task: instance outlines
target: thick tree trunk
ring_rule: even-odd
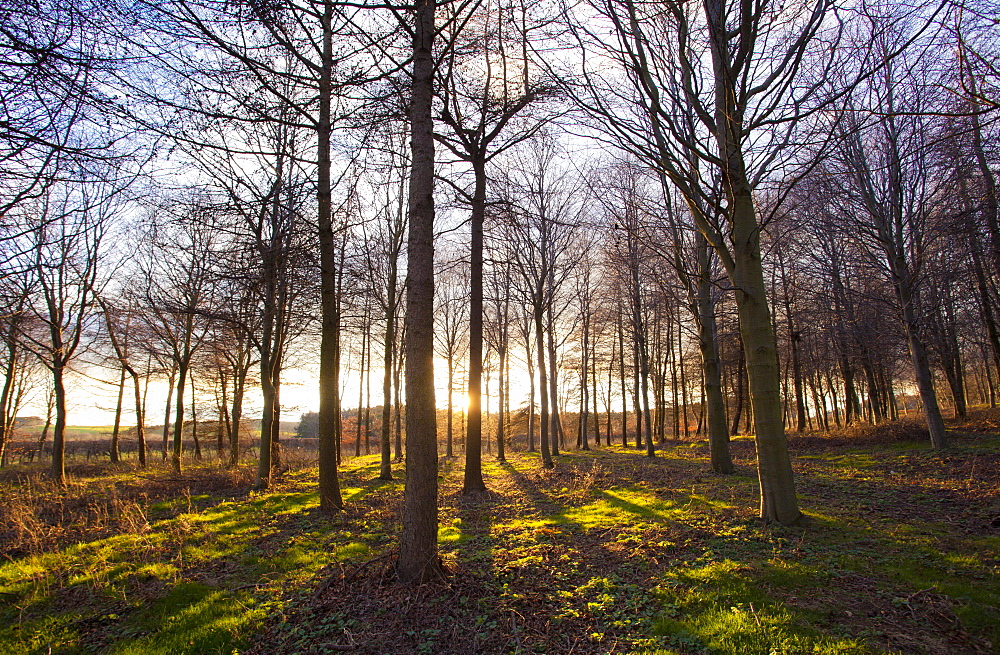
[[[330,142],[332,129],[331,116],[333,49],[332,21],[334,8],[334,0],[324,0],[322,20],[322,66],[319,83],[319,113],[317,127],[317,196],[320,267],[321,307],[321,335],[319,377],[318,452],[320,506],[322,510],[329,511],[343,508],[337,470],[340,438],[339,341],[340,317],[336,268],[336,255],[332,219]]]
[[[273,453],[272,443],[273,437],[275,402],[275,391],[269,366],[262,365],[261,388],[263,399],[263,406],[261,418],[258,465],[254,487],[258,490],[265,490],[269,488],[271,482]]]
[[[761,492],[760,517],[787,525],[797,522],[801,516],[795,492],[794,480],[783,425],[776,347],[761,264],[759,233],[751,195],[748,189],[745,194],[735,195],[732,210],[734,253],[733,279],[748,380],[756,437],[759,483]]]
[[[399,558],[397,562],[398,579],[405,584],[419,584],[441,574],[437,553],[438,519],[438,468],[434,371],[434,243],[434,143],[432,109],[434,90],[433,44],[435,28],[435,0],[416,0],[413,45],[413,65],[410,110],[412,164],[409,191],[409,222],[406,330],[406,390],[407,416],[406,477]]]
[[[920,335],[920,329],[913,303],[914,299],[912,291],[902,276],[897,275],[897,291],[902,309],[903,320],[916,380],[923,407],[932,445],[936,449],[947,448],[947,439],[930,368],[928,353]]]

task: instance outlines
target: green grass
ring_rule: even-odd
[[[280,604],[281,589],[304,584],[329,562],[357,560],[371,555],[371,545],[347,531],[331,530],[329,518],[316,515],[319,500],[308,475],[295,474],[282,489],[237,501],[220,501],[203,510],[187,512],[154,522],[147,533],[120,535],[0,564],[0,595],[6,602],[0,604],[0,653],[91,653],[96,642],[107,653],[231,653],[245,646],[266,617]],[[152,513],[189,506],[186,497],[150,506]],[[93,627],[100,626],[101,637],[94,642]]]
[[[0,653],[234,653],[246,649],[260,633],[273,652],[291,653],[353,635],[386,652],[436,652],[450,625],[488,640],[480,652],[554,653],[558,652],[735,655],[954,652],[1000,644],[1000,537],[955,520],[956,511],[976,512],[974,483],[952,473],[968,457],[1000,450],[1000,438],[977,436],[944,455],[911,448],[810,452],[795,458],[806,519],[799,527],[765,526],[755,519],[756,479],[745,460],[733,477],[707,474],[707,450],[685,444],[663,449],[655,462],[622,447],[559,456],[556,472],[541,471],[537,456],[514,456],[507,465],[488,460],[483,469],[496,496],[480,503],[460,499],[461,464],[451,460],[442,466],[439,545],[452,574],[454,591],[421,592],[417,620],[379,596],[342,597],[338,607],[315,607],[312,593],[328,566],[345,571],[390,552],[397,542],[402,476],[389,483],[377,481],[378,465],[375,456],[349,460],[342,474],[347,513],[332,517],[319,514],[314,469],[290,473],[270,492],[234,498],[187,494],[148,505],[149,528],[0,562]],[[984,486],[987,503],[996,503],[996,491]],[[392,626],[387,636],[377,633],[382,622]],[[518,621],[531,627],[510,636]]]

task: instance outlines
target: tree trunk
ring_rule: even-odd
[[[234,380],[232,407],[230,415],[231,417],[230,445],[230,450],[228,466],[235,469],[238,465],[240,453],[240,438],[242,419],[242,409],[247,369],[241,369],[240,373]]]
[[[551,422],[549,443],[551,454],[555,456],[559,455],[561,440],[563,436],[558,395],[558,377],[555,342],[553,333],[554,329],[551,302],[547,312],[548,336],[547,334],[549,372],[548,379],[549,390],[550,422]]]
[[[450,352],[447,362],[447,387],[446,442],[446,457],[450,458],[454,457],[454,449],[453,444],[454,440],[453,433],[453,420],[454,416],[453,405],[453,393],[454,365],[453,358]]]
[[[191,395],[192,395],[191,402],[192,434],[192,438],[194,443],[195,453],[195,459],[199,461],[203,458],[202,457],[198,432],[198,422],[195,391],[194,385],[192,382]]]
[[[433,53],[435,0],[417,0],[415,6],[410,114],[412,163],[409,192],[409,222],[406,330],[406,381],[407,415],[406,477],[400,546],[397,570],[400,583],[419,584],[439,575],[441,571],[437,553],[438,519],[438,462],[436,438],[436,410],[433,359],[434,355],[434,199],[434,139],[432,111],[434,92],[434,68]]]
[[[182,443],[184,419],[184,397],[185,385],[188,368],[188,362],[183,358],[179,363],[176,390],[176,410],[172,444],[171,457],[172,468],[175,473],[180,473],[181,469],[181,458],[183,447]]]
[[[759,483],[761,492],[760,517],[787,525],[797,522],[801,515],[798,507],[792,470],[782,420],[780,384],[775,342],[770,313],[765,294],[765,284],[762,271],[758,228],[751,195],[748,188],[745,194],[735,195],[732,218],[735,247],[733,279],[748,380],[756,438]]]
[[[587,431],[588,427],[588,413],[589,411],[588,400],[589,346],[589,317],[585,314],[583,318],[583,322],[582,329],[583,333],[582,337],[580,387],[581,403],[579,420],[580,448],[583,450],[590,450]],[[584,311],[588,312],[590,308],[585,308]]]
[[[7,347],[8,355],[3,388],[0,394],[0,468],[5,467],[7,458],[7,445],[10,438],[7,423],[8,407],[10,403],[17,365],[16,317],[12,316],[7,336]]]
[[[118,463],[120,460],[119,445],[119,436],[126,380],[126,370],[122,367],[120,378],[118,395],[114,422],[109,453],[111,463]]]
[[[947,448],[947,439],[930,368],[929,359],[925,346],[920,336],[920,329],[913,304],[913,293],[904,279],[897,274],[896,287],[902,309],[903,319],[916,380],[923,407],[932,445],[936,449]]]
[[[506,371],[505,369],[506,363],[506,345],[501,345],[498,351],[499,364],[498,397],[499,406],[496,438],[497,452],[497,460],[502,463],[506,463],[505,442],[506,418],[506,403],[508,402],[507,393],[508,395]]]
[[[59,484],[65,484],[65,448],[66,408],[66,396],[64,384],[64,364],[57,359],[53,364],[53,378],[56,418],[54,428],[51,467],[51,473],[54,480]],[[58,348],[62,345],[53,344]]]
[[[402,366],[401,358],[397,357],[395,366],[394,377],[395,400],[394,433],[394,457],[397,462],[403,461],[402,429],[403,405],[401,396],[402,388],[401,380]]]
[[[710,448],[712,470],[718,473],[729,474],[735,472],[730,452],[730,437],[726,423],[726,403],[722,388],[721,373],[716,337],[717,331],[715,306],[712,296],[710,263],[708,245],[703,236],[697,234],[696,241],[699,274],[697,280],[697,318],[700,350],[702,358],[703,385],[705,396],[705,411]]]
[[[463,494],[476,494],[484,492],[486,488],[482,473],[482,420],[481,383],[483,363],[483,228],[486,205],[486,175],[485,160],[481,157],[474,157],[472,163],[475,179],[471,210],[470,318],[469,376],[468,387],[469,408],[466,440]]]
[[[394,350],[396,337],[395,330],[396,293],[396,280],[397,274],[395,257],[390,257],[388,278],[387,297],[386,326],[384,340],[383,365],[383,400],[382,421],[380,433],[380,450],[381,458],[379,480],[388,481],[393,479],[391,467],[391,442],[390,438],[392,399],[392,379],[394,363]]]
[[[529,371],[529,397],[528,410],[527,433],[527,442],[528,452],[536,452],[535,433],[535,428],[536,414],[535,410],[536,382],[534,372],[535,365],[532,358],[531,333],[530,326],[525,336],[525,346],[527,367]]]
[[[617,317],[617,326],[619,349],[618,355],[619,371],[619,375],[621,386],[622,414],[621,427],[622,425],[622,446],[628,446],[627,428],[628,414],[628,406],[627,385],[625,373],[624,336],[624,329],[621,308],[619,305],[619,311]]]
[[[537,360],[539,379],[540,417],[539,415],[540,431],[540,446],[543,465],[546,468],[555,468],[551,455],[549,437],[549,418],[548,383],[545,356],[545,345],[543,333],[543,321],[541,304],[536,300],[536,307],[534,311],[535,325],[535,333],[537,345]]]
[[[54,411],[55,399],[54,389],[47,394],[47,401],[46,405],[47,409],[46,415],[46,419],[37,444],[38,459],[41,460],[43,452],[43,449],[49,430],[52,426],[53,415]]]
[[[166,401],[166,405],[164,423],[162,433],[162,459],[165,461],[168,455],[169,449],[170,419],[171,413],[173,409],[173,392],[174,394],[177,371],[176,362],[172,366],[168,380],[168,393]]]
[[[336,255],[332,219],[330,142],[332,129],[331,117],[333,50],[333,35],[332,22],[334,7],[333,0],[324,0],[322,19],[322,64],[319,83],[319,113],[317,127],[317,186],[318,230],[321,280],[321,335],[319,376],[318,455],[320,507],[324,512],[343,508],[337,470],[340,438],[339,342],[340,316],[336,270]]]

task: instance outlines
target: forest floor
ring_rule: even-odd
[[[949,432],[954,447],[940,453],[906,440],[805,437],[790,439],[800,501],[806,517],[799,527],[764,526],[756,518],[756,480],[751,439],[733,440],[738,473],[728,477],[709,473],[706,442],[674,442],[661,446],[655,460],[620,445],[559,456],[554,470],[543,470],[537,456],[516,453],[505,465],[489,459],[484,469],[489,495],[472,499],[461,496],[461,460],[442,459],[439,538],[446,575],[439,582],[409,589],[392,581],[393,550],[398,538],[403,482],[378,482],[375,456],[348,460],[341,474],[348,510],[332,517],[319,513],[315,468],[291,470],[267,493],[248,493],[250,470],[227,472],[204,465],[177,476],[162,468],[139,473],[130,466],[76,466],[69,487],[59,491],[30,468],[0,473],[0,653],[366,653],[524,653],[773,654],[810,653],[1000,653],[1000,436],[988,417]]]

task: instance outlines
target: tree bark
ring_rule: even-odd
[[[482,422],[481,383],[483,364],[483,228],[485,216],[487,183],[485,161],[482,157],[477,157],[471,162],[475,177],[471,209],[470,321],[469,374],[468,389],[469,407],[466,440],[463,494],[476,494],[487,491],[482,473]]]
[[[336,270],[336,255],[332,219],[330,140],[332,131],[331,112],[332,91],[333,37],[332,21],[334,5],[333,0],[324,0],[322,20],[322,65],[319,84],[319,112],[317,130],[318,167],[317,172],[318,233],[320,249],[321,295],[321,331],[319,385],[318,440],[319,492],[321,509],[327,511],[342,509],[343,504],[337,472],[340,437],[339,342],[340,318]]]
[[[115,416],[109,452],[109,456],[111,463],[117,463],[120,461],[119,444],[119,435],[124,396],[126,376],[126,371],[123,367],[120,373],[119,391],[117,399]]]
[[[409,117],[411,130],[411,173],[409,190],[408,269],[405,328],[406,332],[406,478],[397,574],[402,584],[419,584],[441,574],[437,553],[438,513],[438,468],[434,371],[434,198],[434,145],[432,108],[434,93],[433,45],[435,28],[435,0],[416,0],[413,36],[413,66]]]
[[[699,274],[696,287],[699,346],[702,358],[703,385],[705,394],[705,411],[710,448],[712,470],[718,473],[729,474],[735,472],[730,452],[730,437],[726,423],[726,403],[722,388],[721,373],[716,337],[717,329],[715,307],[711,292],[710,267],[708,244],[702,235],[696,234],[696,243]]]

